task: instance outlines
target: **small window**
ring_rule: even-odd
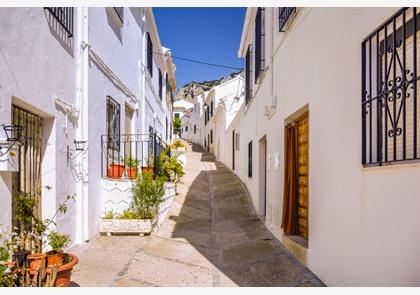
[[[210,144],[213,144],[213,130],[211,130],[210,133]]]
[[[239,141],[240,137],[239,133],[236,133],[235,138],[235,143],[236,151],[239,151],[240,150],[239,146],[240,147]]]
[[[179,113],[175,113],[175,119],[179,119],[180,115]]]
[[[163,76],[162,78],[162,73],[160,69],[159,70],[159,96],[162,101],[163,93],[163,89],[162,85],[163,86],[162,80]]]
[[[248,177],[251,178],[252,178],[252,141],[250,141],[248,145]]]
[[[251,57],[251,45],[249,45],[248,48],[245,61],[245,84],[246,90],[245,88],[246,93],[245,94],[246,104],[248,104],[252,97],[252,76]]]
[[[194,134],[196,134],[196,125],[194,125]]]
[[[120,104],[111,97],[107,95],[106,106],[106,124],[108,139],[108,149],[119,151],[120,149],[120,116],[121,111],[120,110]]]
[[[151,77],[153,76],[153,44],[149,33],[147,33],[147,68],[149,72]]]
[[[279,31],[281,32],[285,32],[284,28],[285,30],[286,25],[288,22],[292,17],[296,11],[296,7],[279,7]]]
[[[265,53],[264,55],[265,47],[264,45],[265,41],[265,33],[264,22],[265,18],[264,16],[265,12],[265,8],[258,8],[256,17],[255,22],[255,82],[258,83],[261,73],[264,69],[265,63]]]
[[[213,101],[211,101],[210,114],[211,117],[213,117],[213,112],[214,108]]]
[[[113,7],[113,8],[121,22],[122,24],[124,21],[124,7]]]
[[[185,132],[188,132],[188,126],[185,127]]]

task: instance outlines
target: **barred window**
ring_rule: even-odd
[[[72,7],[47,7],[43,8],[46,9],[56,20],[63,28],[67,33],[69,37],[73,37],[73,22],[74,8]]]
[[[284,32],[285,27],[288,22],[292,17],[296,11],[296,7],[279,7],[279,30],[280,32]]]
[[[120,116],[121,118],[120,104],[116,101],[110,96],[107,96],[106,105],[106,124],[108,139],[108,150],[113,150],[120,151]]]
[[[261,73],[264,68],[265,62],[265,56],[264,52],[265,48],[264,44],[265,42],[265,25],[264,27],[265,19],[265,8],[258,8],[256,17],[255,22],[255,82],[258,83]]]
[[[362,165],[380,165],[387,163],[419,159],[419,148],[420,136],[418,131],[420,123],[418,113],[420,108],[417,102],[418,93],[417,82],[419,78],[417,71],[419,64],[417,57],[418,47],[420,15],[416,12],[416,8],[403,8],[367,37],[362,43]]]

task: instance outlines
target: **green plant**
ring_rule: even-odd
[[[173,128],[177,129],[181,128],[181,119],[179,118],[175,118],[173,121]]]
[[[133,198],[130,210],[134,212],[143,216],[155,216],[157,207],[161,203],[164,192],[164,180],[158,177],[155,179],[153,179],[153,173],[149,172],[144,172],[140,175],[139,175],[133,185],[132,190]]]
[[[123,161],[125,165],[126,166],[132,168],[137,168],[139,164],[140,161],[139,160],[134,158],[130,156],[126,157],[124,157]]]
[[[161,178],[166,181],[171,181],[175,183],[179,183],[184,174],[183,168],[181,162],[177,160],[174,156],[168,156],[169,151],[166,149],[160,153],[159,158],[159,162],[157,174]]]
[[[103,219],[112,219],[116,217],[116,213],[112,210],[108,210],[107,212],[106,210],[102,218]]]
[[[186,146],[182,143],[182,142],[178,140],[179,141],[175,141],[174,144],[174,146],[177,148],[182,148]]]
[[[63,253],[65,249],[70,241],[70,239],[69,235],[63,234],[60,233],[55,231],[51,231],[47,236],[49,244],[52,248],[52,252],[57,253]]]

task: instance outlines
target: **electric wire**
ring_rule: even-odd
[[[224,65],[212,63],[202,61],[186,58],[170,55],[163,54],[158,52],[153,52],[153,54],[155,54],[165,56],[169,56],[174,59],[177,59],[191,62],[201,64],[217,67],[225,68],[229,69],[238,70],[242,70],[242,68],[235,67]]]

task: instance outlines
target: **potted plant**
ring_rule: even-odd
[[[122,177],[124,170],[124,165],[119,164],[112,162],[111,162],[107,170],[107,176],[110,178],[116,179],[120,179]]]
[[[116,214],[112,211],[106,211],[100,222],[100,232],[110,235],[113,233],[130,233],[149,234],[152,230],[154,222],[156,218],[158,205],[160,204],[165,193],[164,182],[161,178],[153,179],[153,174],[150,172],[144,172],[138,176],[133,184],[132,191],[132,201],[129,208],[125,210],[120,214]]]
[[[153,155],[150,155],[147,162],[147,166],[143,166],[142,168],[142,172],[145,173],[153,173],[154,162],[154,158]]]
[[[47,265],[50,266],[56,265],[60,267],[63,263],[63,254],[64,250],[67,246],[70,241],[70,239],[69,235],[63,234],[60,233],[55,231],[51,231],[47,236],[49,245],[52,249],[51,251],[47,252]]]
[[[137,178],[138,170],[139,160],[134,158],[130,156],[124,158],[124,163],[127,168],[126,169],[127,173],[127,177],[130,179],[135,179]]]

